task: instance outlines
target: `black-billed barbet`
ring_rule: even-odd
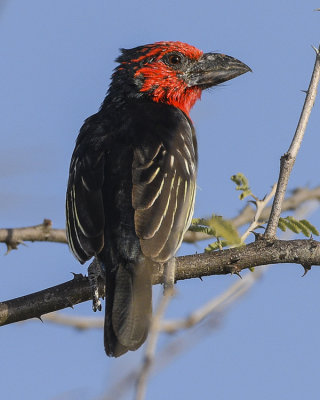
[[[86,119],[77,139],[71,161],[66,203],[67,235],[70,248],[81,264],[93,257],[104,267],[106,278],[106,296],[104,342],[107,355],[116,357],[130,350],[137,350],[146,339],[152,310],[152,267],[157,263],[167,263],[174,258],[193,215],[196,186],[197,162],[197,145],[195,131],[188,112],[201,95],[202,90],[234,78],[247,72],[250,68],[238,60],[227,55],[215,53],[205,53],[190,45],[179,42],[160,42],[123,50],[117,60],[119,64],[114,71],[108,93],[97,113]]]

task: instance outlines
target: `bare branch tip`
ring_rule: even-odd
[[[45,228],[51,228],[52,226],[52,221],[50,219],[46,219],[46,217],[43,221],[43,223],[42,223]]]

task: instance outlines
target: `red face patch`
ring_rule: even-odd
[[[172,68],[161,60],[166,54],[174,52],[180,53],[191,60],[197,60],[202,56],[203,52],[193,46],[180,42],[159,42],[152,45],[146,45],[144,54],[137,58],[132,60],[132,62],[142,64],[145,59],[146,63],[139,68],[135,73],[135,78],[142,74],[143,80],[143,84],[140,91],[149,93],[153,101],[166,103],[179,108],[188,115],[190,110],[196,101],[201,95],[201,89],[196,87],[188,87],[185,81],[179,75],[179,70]]]

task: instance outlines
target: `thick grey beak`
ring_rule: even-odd
[[[204,53],[201,57],[189,70],[186,77],[186,81],[189,87],[198,86],[202,89],[205,89],[219,84],[232,79],[245,73],[252,70],[247,65],[236,59],[227,55],[216,53]]]

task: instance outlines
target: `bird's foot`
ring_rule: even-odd
[[[88,277],[90,284],[92,295],[92,300],[93,302],[92,307],[94,312],[98,311],[97,310],[101,311],[102,307],[101,302],[99,298],[99,287],[98,280],[101,279],[105,280],[105,273],[102,266],[96,258],[95,258],[88,268]]]

